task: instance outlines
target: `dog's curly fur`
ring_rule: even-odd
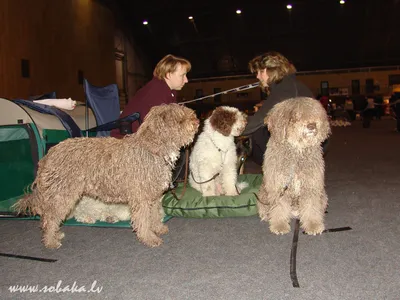
[[[103,201],[85,196],[83,196],[81,200],[77,203],[74,209],[68,218],[74,217],[78,222],[89,224],[93,224],[99,221],[110,223],[117,223],[115,222],[130,220],[131,218],[129,207],[127,204],[117,203],[119,204],[108,203],[104,203]]]
[[[331,133],[328,117],[326,112],[320,103],[314,99],[300,97],[283,101],[273,107],[264,120],[271,134],[264,157],[263,168],[263,181],[258,194],[258,212],[261,219],[269,222],[271,232],[278,234],[284,234],[290,232],[290,218],[295,217],[300,219],[300,224],[307,234],[315,235],[324,232],[324,214],[328,200],[324,185],[324,162],[321,144]]]
[[[128,204],[118,203],[119,204],[110,203],[106,203],[100,200],[92,198],[85,196],[83,196],[81,200],[77,203],[73,211],[68,217],[68,219],[75,218],[76,221],[83,223],[89,224],[93,224],[98,221],[110,223],[116,223],[120,221],[126,221],[131,219],[130,209]],[[163,209],[161,206],[160,210],[161,220],[164,220],[165,214]],[[163,197],[159,200],[162,201]]]
[[[237,108],[226,106],[220,106],[214,110],[209,118],[205,120],[203,131],[198,137],[190,156],[190,171],[189,182],[191,186],[201,192],[203,196],[234,195],[238,194],[236,187],[237,175],[237,157],[236,148],[233,137],[241,135],[247,123],[247,116],[241,112]],[[220,174],[214,178],[213,178],[216,174]]]
[[[32,186],[32,193],[26,196],[16,203],[15,209],[23,213],[29,211],[40,215],[43,234],[42,241],[47,248],[59,248],[64,235],[60,230],[60,224],[71,212],[81,197],[86,196],[101,200],[107,203],[125,203],[129,205],[132,225],[137,234],[138,239],[146,245],[152,247],[158,246],[163,242],[159,235],[168,233],[168,227],[160,221],[160,199],[163,193],[169,186],[172,175],[172,170],[179,153],[180,148],[191,143],[198,129],[199,123],[194,111],[186,107],[176,104],[154,106],[146,116],[143,123],[135,134],[125,136],[123,139],[108,138],[76,138],[66,140],[51,148],[46,156],[40,161],[37,176]]]

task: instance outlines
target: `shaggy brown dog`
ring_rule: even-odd
[[[127,203],[130,208],[132,225],[137,234],[138,239],[146,245],[152,247],[159,246],[163,240],[157,236],[168,232],[168,227],[161,222],[160,208],[161,204],[160,199],[171,181],[173,167],[178,156],[180,148],[192,142],[199,125],[199,121],[196,117],[193,110],[177,104],[170,104],[153,107],[148,114],[137,132],[122,139],[109,138],[78,138],[66,140],[50,149],[47,155],[40,161],[37,176],[32,186],[32,194],[26,196],[17,203],[16,207],[19,212],[30,211],[41,216],[41,225],[43,232],[42,241],[47,248],[59,248],[64,235],[60,230],[60,224],[69,214],[83,195],[99,199],[107,203]]]
[[[284,234],[290,232],[290,226],[289,222],[292,217],[298,217],[302,227],[307,234],[315,235],[321,233],[324,229],[324,214],[327,203],[327,197],[324,186],[324,162],[321,144],[331,133],[327,113],[317,100],[310,98],[294,98],[282,102],[274,106],[264,120],[271,134],[264,157],[263,168],[263,182],[258,195],[258,211],[262,220],[269,221],[271,233]]]

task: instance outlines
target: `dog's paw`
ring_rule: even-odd
[[[152,237],[148,237],[145,239],[140,239],[143,244],[149,247],[153,247],[152,248],[160,246],[163,242],[163,240],[155,235]]]
[[[230,188],[227,188],[225,191],[225,195],[228,196],[235,196],[239,195],[239,193],[235,186],[234,186]]]
[[[65,234],[63,232],[59,231],[56,233],[56,237],[60,242],[65,236]]]
[[[310,235],[314,235],[321,234],[325,229],[325,227],[323,223],[311,222],[307,223],[306,222],[303,226],[303,228],[306,234]]]
[[[76,221],[80,222],[81,223],[92,224],[96,223],[96,219],[88,216],[79,217],[75,216]]]
[[[136,233],[139,240],[141,242],[145,245],[149,247],[156,247],[160,246],[163,242],[163,240],[152,231],[150,230],[140,230],[138,229]]]
[[[50,241],[43,241],[44,246],[49,249],[57,249],[61,247],[62,245],[60,241],[56,240],[52,240]]]
[[[168,233],[169,231],[168,226],[163,224],[164,225],[159,226],[158,228],[154,230],[154,233],[158,235],[163,235]]]
[[[107,216],[105,219],[106,222],[109,223],[116,223],[120,221],[117,217],[113,216]]]
[[[281,234],[285,234],[289,233],[291,228],[290,227],[289,223],[283,222],[279,222],[281,223],[274,224],[270,224],[270,231],[275,234],[279,235]]]
[[[245,188],[249,187],[249,184],[246,182],[238,182],[236,185],[237,190],[241,193]]]

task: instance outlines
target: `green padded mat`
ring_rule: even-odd
[[[262,182],[262,174],[246,174],[238,176],[238,182],[247,182],[249,186],[242,191],[240,195],[236,196],[223,196],[203,197],[200,192],[192,188],[187,184],[186,190],[183,199],[177,200],[171,192],[166,193],[162,201],[162,204],[166,215],[163,222],[166,222],[173,217],[198,218],[212,218],[250,216],[257,214],[257,199],[255,195],[258,191]],[[11,217],[12,212],[11,207],[18,199],[14,198],[7,201],[0,201],[0,212],[3,212],[1,219],[14,220],[40,220],[40,216],[26,217]],[[112,227],[130,227],[130,221],[122,221],[115,223],[110,223],[97,221],[93,224],[80,223],[73,218],[65,221],[63,225],[72,226]],[[182,194],[183,183],[180,183],[175,192],[178,197]],[[6,216],[10,213],[10,217]]]
[[[255,194],[257,194],[262,182],[262,174],[246,174],[238,176],[238,182],[246,182],[250,185],[242,191],[240,195],[236,196],[221,196],[203,197],[200,192],[192,188],[187,184],[185,193],[182,199],[178,200],[170,193],[168,193],[164,196],[162,204],[166,215],[177,217],[196,218],[216,218],[227,217],[250,216],[257,214],[257,199]],[[176,196],[179,198],[182,192],[183,187],[183,183],[180,183],[176,189]]]

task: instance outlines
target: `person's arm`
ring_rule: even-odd
[[[248,123],[245,129],[242,134],[242,136],[250,135],[263,126],[264,126],[264,119],[266,115],[273,106],[276,103],[273,101],[269,101],[271,100],[270,95],[267,100],[262,101],[262,105],[254,115],[248,117]]]
[[[252,134],[260,128],[264,126],[264,119],[269,111],[271,110],[274,105],[284,100],[294,97],[295,91],[290,84],[289,87],[285,86],[276,86],[274,90],[271,91],[270,95],[268,95],[267,99],[262,102],[263,103],[260,109],[252,116],[248,116],[248,123],[242,135],[243,136]]]

